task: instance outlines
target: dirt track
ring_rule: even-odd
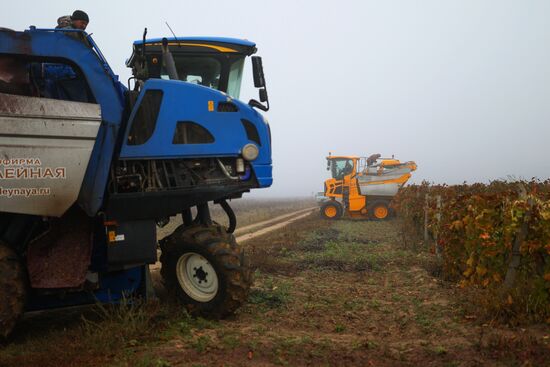
[[[237,235],[236,240],[239,242],[244,242],[254,238],[268,233],[284,227],[285,226],[300,219],[307,217],[307,216],[318,208],[314,207],[297,211],[274,218],[267,221],[261,222],[247,226],[237,230],[235,233]]]

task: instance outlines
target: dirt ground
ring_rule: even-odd
[[[192,319],[172,306],[164,304],[116,311],[108,310],[96,317],[75,312],[76,316],[61,319],[53,314],[25,321],[11,342],[0,351],[0,366],[63,366],[67,365],[158,366],[482,366],[550,366],[550,330],[547,325],[529,325],[510,327],[483,319],[474,310],[468,293],[431,275],[432,261],[428,253],[403,248],[394,222],[350,221],[325,222],[315,213],[278,231],[251,240],[246,246],[256,270],[256,280],[247,304],[233,317],[220,321]]]
[[[251,293],[250,302],[234,319],[222,321],[217,327],[200,331],[192,337],[205,343],[204,351],[188,346],[184,339],[159,347],[154,353],[170,364],[271,366],[275,365],[380,366],[411,365],[432,366],[527,365],[540,366],[550,363],[550,330],[544,325],[513,329],[504,326],[481,323],[474,314],[469,314],[464,304],[467,300],[460,290],[429,275],[430,260],[426,255],[413,252],[400,246],[394,223],[390,222],[351,221],[327,222],[314,216],[290,226],[286,230],[260,238],[249,249],[257,267],[255,287]]]

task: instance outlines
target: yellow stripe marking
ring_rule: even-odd
[[[239,51],[226,47],[207,44],[189,43],[168,42],[168,46],[191,46],[202,47],[211,48],[221,52],[226,52],[228,53],[233,52],[237,52]],[[161,43],[146,43],[146,46],[160,46],[163,44]]]

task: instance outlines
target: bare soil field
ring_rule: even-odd
[[[347,221],[332,222],[321,220],[316,212],[279,230],[244,243],[256,268],[256,280],[247,304],[233,317],[218,321],[191,318],[177,306],[163,301],[142,306],[98,307],[50,312],[26,318],[10,343],[3,346],[0,355],[0,366],[305,366],[546,366],[550,360],[550,330],[547,325],[526,325],[513,327],[497,323],[477,313],[472,301],[474,295],[432,276],[433,263],[429,255],[402,246],[395,222]]]

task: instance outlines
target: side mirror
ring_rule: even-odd
[[[264,75],[262,61],[261,57],[257,56],[252,56],[253,75],[254,83],[254,87],[259,88],[259,102],[253,99],[249,101],[249,105],[256,108],[260,109],[264,111],[269,111],[269,103]],[[260,102],[266,102],[266,107],[261,103]]]
[[[248,104],[252,107],[254,107],[259,109],[263,111],[268,111],[269,109],[269,107],[264,106],[264,105],[257,101],[253,99],[251,99]]]
[[[259,97],[261,102],[266,102],[268,99],[267,92],[265,88],[263,88],[259,90]]]
[[[252,56],[253,75],[254,81],[254,86],[257,88],[264,88],[265,86],[265,80],[263,70],[262,60],[261,57],[257,56]]]

